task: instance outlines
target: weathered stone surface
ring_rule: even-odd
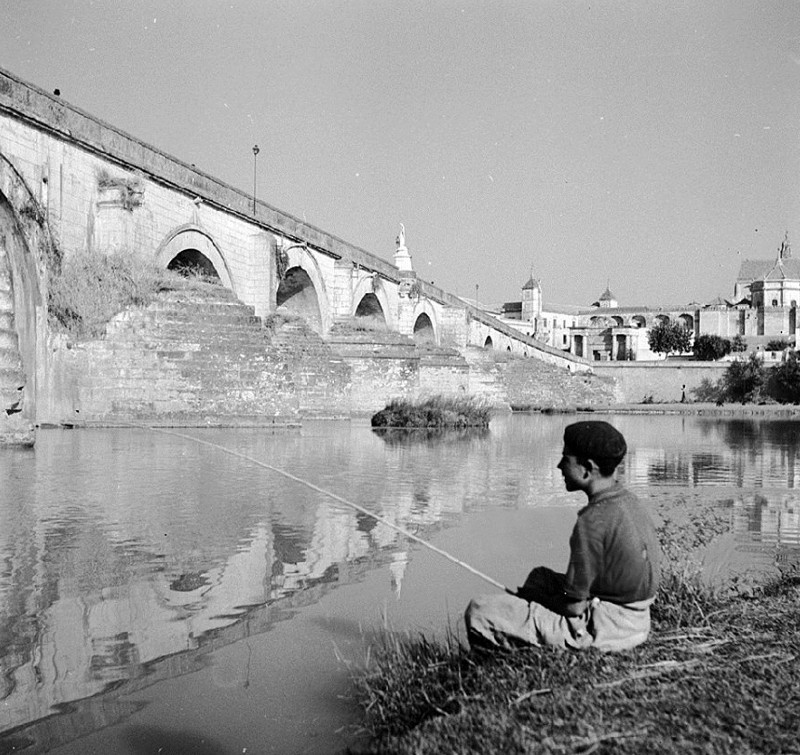
[[[340,416],[348,413],[349,373],[318,336],[304,327],[295,329],[290,337],[265,330],[250,308],[238,302],[222,287],[212,293],[165,292],[148,308],[127,310],[109,324],[105,339],[61,347],[54,353],[53,368],[60,391],[60,423],[123,424],[134,422],[165,425],[267,425],[296,421],[299,416]]]
[[[35,429],[32,423],[20,413],[16,413],[8,415],[3,410],[0,414],[0,445],[29,446],[33,446],[35,442]]]

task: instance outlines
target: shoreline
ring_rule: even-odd
[[[777,418],[800,417],[800,406],[776,404],[726,404],[719,406],[712,403],[675,403],[671,404],[650,404],[624,405],[610,409],[610,413],[629,414],[669,414],[726,417],[754,417]]]
[[[728,404],[718,405],[711,403],[676,403],[634,404],[623,404],[600,407],[554,408],[544,408],[515,410],[511,413],[580,414],[633,414],[656,415],[689,415],[719,417],[731,417],[800,418],[800,405],[774,404]]]

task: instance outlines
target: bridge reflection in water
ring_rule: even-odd
[[[402,590],[408,565],[429,559],[386,525],[242,460],[188,440],[136,430],[42,431],[35,450],[0,450],[0,554],[0,662],[0,729],[7,744],[42,752],[128,720],[142,721],[144,701],[136,695],[160,682],[194,676],[180,690],[199,707],[206,697],[224,709],[226,689],[259,693],[254,706],[261,711],[287,681],[276,677],[267,690],[262,658],[253,659],[253,641],[286,620],[286,627],[299,626],[297,616],[323,600],[359,602],[333,588],[353,584],[374,603]],[[291,472],[424,536],[447,530],[474,538],[469,515],[481,517],[480,550],[467,541],[459,557],[482,559],[510,580],[521,575],[554,539],[561,544],[551,557],[559,565],[578,499],[565,493],[557,469],[563,427],[575,417],[497,417],[489,432],[431,437],[376,436],[364,423],[310,423],[300,431],[194,430],[187,432]],[[759,558],[774,561],[800,544],[795,423],[723,421],[676,417],[613,417],[630,442],[624,472],[627,482],[644,497],[666,506],[689,495],[725,510],[740,553],[757,546]],[[452,595],[455,616],[463,608],[458,586],[464,575],[442,570],[437,563],[426,568],[425,589],[440,603]],[[207,752],[241,752],[240,741],[266,741],[276,727],[269,719],[263,729]],[[550,511],[559,533],[531,528],[532,507]],[[259,727],[238,710],[227,715],[232,730]],[[285,642],[314,658],[315,649],[301,650],[308,636],[293,636],[289,628]],[[318,742],[316,749],[306,742],[296,750],[333,751],[330,742]],[[276,741],[273,751],[288,752],[286,742]],[[368,583],[379,573],[382,593]],[[260,688],[249,691],[251,668]],[[519,516],[528,526],[508,527]],[[307,673],[299,666],[282,673]],[[409,602],[425,602],[418,592]]]

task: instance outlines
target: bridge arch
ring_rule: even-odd
[[[388,329],[394,329],[391,314],[391,309],[386,291],[379,276],[375,275],[365,275],[357,283],[353,292],[353,308],[351,315],[356,318],[367,317]]]
[[[228,266],[218,246],[207,232],[195,225],[185,225],[173,230],[162,242],[156,252],[156,264],[163,268],[176,269],[195,269],[210,277],[217,277],[225,287],[235,291]]]
[[[47,265],[53,266],[55,273],[60,260],[48,226],[46,215],[33,192],[9,160],[0,152],[0,264],[0,268],[7,267],[6,284],[8,289],[6,305],[12,308],[14,329],[17,337],[17,346],[24,379],[25,396],[22,406],[25,418],[36,419],[36,363],[45,364],[45,340],[37,324],[37,313],[45,302]],[[13,385],[15,390],[21,386]]]
[[[383,329],[387,329],[387,319],[383,308],[377,296],[373,293],[367,293],[362,297],[357,306],[353,315],[356,320],[363,322],[368,322],[378,328]]]
[[[280,281],[276,295],[276,311],[282,311],[303,318],[314,331],[323,334],[322,317],[319,299],[313,281],[303,268],[296,266],[288,269]]]
[[[415,308],[414,316],[413,337],[415,341],[438,344],[438,338],[436,314],[432,305],[428,300],[421,300]]]
[[[276,310],[283,310],[305,318],[312,329],[322,335],[329,333],[331,326],[331,313],[323,276],[310,250],[304,245],[292,245],[283,249],[279,246],[276,252],[281,256],[284,273],[279,276],[275,292]]]
[[[427,313],[423,312],[417,316],[414,324],[413,335],[414,340],[421,343],[436,343],[436,336],[433,324]]]

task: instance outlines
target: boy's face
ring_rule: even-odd
[[[579,462],[574,454],[565,446],[562,453],[562,457],[557,467],[562,473],[566,489],[570,492],[584,489],[587,481],[587,469]]]

